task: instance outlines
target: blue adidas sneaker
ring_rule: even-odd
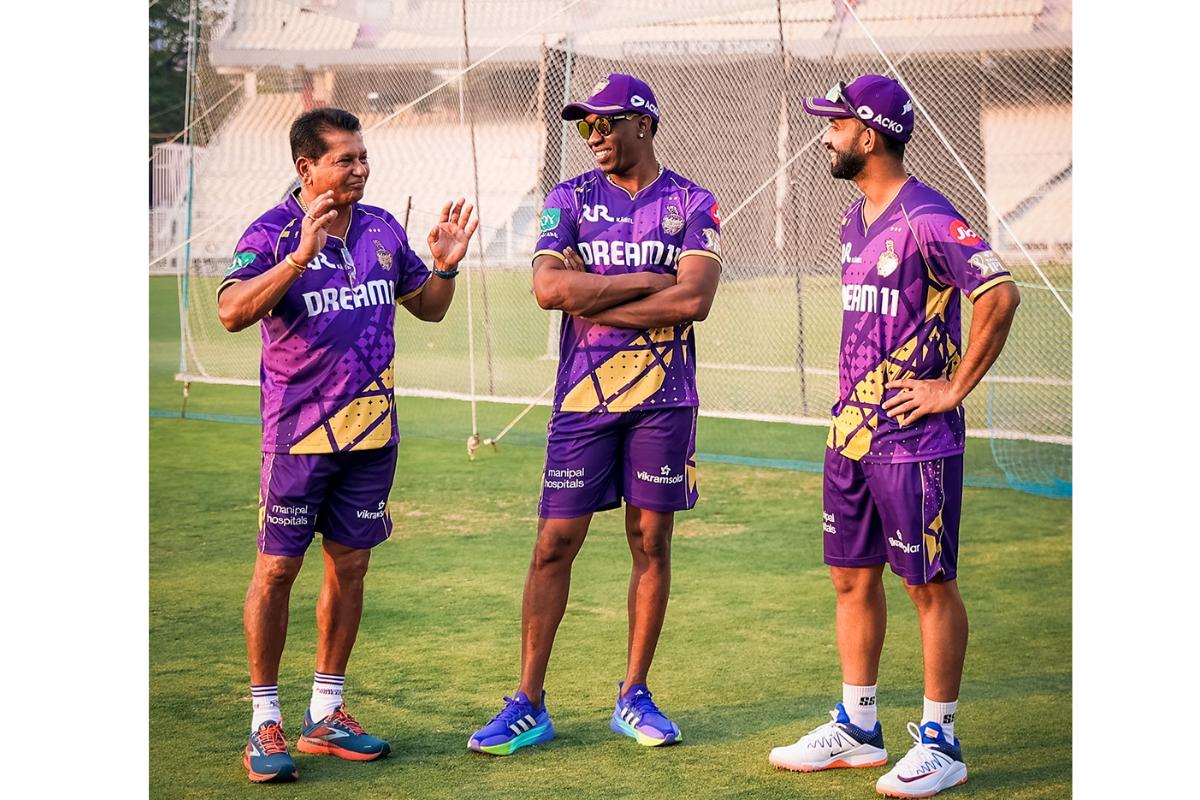
[[[540,709],[535,708],[524,692],[518,691],[514,697],[505,697],[506,706],[488,724],[473,734],[468,743],[469,750],[495,755],[509,755],[522,747],[543,743],[555,738],[555,731],[545,704],[545,692],[542,693]]]
[[[620,695],[623,682],[619,684],[617,701],[610,723],[610,729],[617,733],[636,739],[639,744],[646,746],[660,746],[673,744],[682,741],[682,735],[677,725],[665,716],[653,701],[651,693],[644,684],[633,684],[624,696]]]

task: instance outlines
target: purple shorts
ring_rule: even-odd
[[[538,511],[541,518],[570,518],[619,507],[623,497],[630,506],[660,512],[671,512],[693,508],[698,496],[695,455],[697,407],[616,413],[553,412],[548,428],[547,452]]]
[[[963,455],[910,463],[862,463],[827,449],[824,468],[824,560],[827,565],[843,567],[865,567],[888,563],[893,571],[911,585],[925,584],[939,577],[947,581],[956,578],[963,477]]]
[[[369,549],[389,538],[393,523],[387,508],[387,499],[392,486],[397,458],[397,446],[340,453],[297,455],[264,452],[262,459],[259,514],[258,550],[267,555],[302,556],[317,531],[327,539],[355,549]]]

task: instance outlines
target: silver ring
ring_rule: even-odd
[[[313,217],[310,213],[306,211],[304,216],[315,221],[315,217]]]

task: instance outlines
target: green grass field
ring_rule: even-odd
[[[875,769],[805,775],[776,771],[766,763],[767,752],[825,720],[840,691],[831,588],[821,558],[819,474],[722,463],[716,456],[752,452],[767,458],[819,462],[824,433],[820,429],[709,419],[700,422],[701,502],[677,522],[672,600],[650,684],[687,739],[681,746],[651,750],[608,732],[608,718],[624,662],[627,555],[618,512],[599,515],[575,566],[572,596],[550,667],[547,698],[560,738],[503,760],[469,753],[467,735],[498,711],[501,696],[516,689],[520,593],[532,543],[546,412],[536,408],[496,450],[467,462],[468,407],[460,402],[400,399],[399,412],[404,439],[390,505],[397,532],[376,550],[368,578],[366,612],[346,684],[351,711],[394,746],[390,759],[363,765],[295,753],[302,780],[287,786],[253,787],[240,764],[250,713],[240,608],[254,559],[259,442],[255,425],[181,419],[175,279],[150,280],[150,411],[150,431],[150,796],[157,798],[261,797],[446,798],[539,797],[846,798],[874,796]],[[972,629],[958,725],[972,778],[947,797],[1063,798],[1071,793],[1071,504],[995,488],[965,492],[961,573]],[[893,758],[908,749],[904,723],[920,715],[921,665],[915,616],[898,580],[889,575],[887,585],[892,617],[881,670],[880,714]],[[313,610],[320,577],[318,559],[304,568],[293,592],[291,624],[279,682],[287,733],[293,742],[308,696],[315,653]],[[195,385],[188,412],[237,419],[257,414],[256,388]],[[498,431],[516,410],[513,406],[481,405],[480,429]],[[969,459],[987,459],[986,446],[973,441]]]

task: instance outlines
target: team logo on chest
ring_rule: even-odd
[[[373,240],[378,261],[381,267],[385,270],[390,270],[393,258],[391,253],[383,246],[381,242],[377,240]]]
[[[672,236],[677,234],[683,229],[685,222],[678,207],[672,204],[668,204],[667,211],[662,220],[662,230],[668,235]]]
[[[900,259],[894,248],[894,240],[888,239],[885,245],[885,249],[879,256],[876,267],[879,277],[886,277],[893,273],[900,264]]]

